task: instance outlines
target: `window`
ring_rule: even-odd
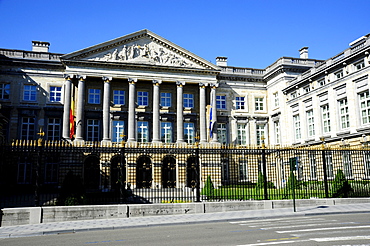
[[[248,181],[248,164],[247,159],[241,158],[239,160],[239,169],[240,181]]]
[[[100,104],[100,91],[102,90],[98,89],[89,89],[88,98],[88,103],[91,104]]]
[[[359,70],[365,67],[365,63],[364,60],[362,60],[354,64],[354,67],[357,69],[355,70]]]
[[[57,183],[58,181],[58,160],[56,156],[48,156],[45,165],[45,178],[44,182],[47,183]]]
[[[62,87],[55,86],[51,86],[50,89],[50,99],[49,97],[50,102],[61,102],[62,96]]]
[[[294,93],[293,91],[290,95],[290,98],[293,99],[297,98],[297,95],[298,97],[296,90]]]
[[[320,86],[324,86],[326,84],[325,79],[320,79],[318,82],[319,87]]]
[[[367,91],[359,94],[359,99],[361,114],[361,120],[362,124],[366,124],[370,123],[370,99],[369,92]]]
[[[171,93],[161,93],[161,106],[164,107],[171,107]]]
[[[344,174],[346,178],[350,178],[351,179],[353,175],[352,168],[351,155],[350,151],[344,151],[342,154],[343,164],[343,168]]]
[[[279,96],[278,92],[277,92],[273,94],[274,101],[274,105],[275,107],[279,107]]]
[[[370,177],[370,151],[364,151],[364,175],[365,177],[363,178],[369,179]]]
[[[21,139],[24,140],[33,140],[35,136],[35,118],[31,117],[24,117],[22,118],[21,133]]]
[[[0,84],[0,99],[4,100],[8,100],[9,99],[10,91],[10,84],[8,84],[2,83],[4,84]]]
[[[326,169],[327,177],[329,178],[333,178],[334,176],[333,170],[332,153],[327,151],[325,154],[326,165]]]
[[[310,86],[305,86],[303,89],[304,93],[306,93],[310,92]]]
[[[256,98],[255,99],[255,110],[258,111],[263,111],[264,109],[264,98],[258,97]]]
[[[218,141],[222,144],[226,144],[227,142],[227,132],[226,123],[218,123],[217,126],[217,133]]]
[[[276,144],[280,144],[281,140],[280,142],[280,122],[278,121],[274,121],[274,126],[275,138],[275,142]]]
[[[36,101],[36,86],[34,85],[24,85],[23,98],[24,101]]]
[[[185,108],[193,108],[194,106],[194,99],[193,94],[184,94],[183,97],[183,104]]]
[[[149,93],[145,91],[138,91],[137,94],[137,102],[139,106],[148,106],[148,97]]]
[[[125,91],[121,90],[114,90],[113,93],[113,103],[116,105],[125,105]]]
[[[61,125],[61,119],[59,118],[50,118],[48,119],[47,132],[47,139],[50,140],[58,140],[60,139]]]
[[[172,123],[170,122],[161,122],[161,141],[165,143],[169,143],[173,142],[172,137]]]
[[[321,106],[322,122],[322,127],[323,133],[329,133],[331,131],[330,118],[329,106],[328,104],[326,105]]]
[[[238,140],[238,144],[241,145],[247,145],[247,139],[248,133],[247,124],[238,124],[237,126]]]
[[[226,110],[226,95],[216,95],[216,107],[217,109]]]
[[[307,132],[309,137],[313,137],[315,134],[314,121],[313,110],[311,109],[306,112],[307,124]]]
[[[194,143],[194,123],[184,123],[184,138],[185,142],[190,143],[188,144]]]
[[[99,120],[95,119],[88,119],[87,122],[87,141],[99,141]]]
[[[239,110],[244,110],[245,108],[245,97],[236,97],[236,109]]]
[[[300,120],[300,116],[298,115],[294,115],[293,118],[294,129],[294,133],[295,139],[296,141],[301,139],[301,131]]]
[[[120,120],[115,120],[113,121],[112,134],[112,142],[122,142],[125,136],[124,135],[124,121]]]
[[[343,77],[343,70],[340,70],[334,73],[334,74],[337,79],[339,79]]]
[[[20,184],[29,184],[31,183],[32,171],[32,164],[28,157],[21,157],[19,160],[18,164],[17,183]]]
[[[310,178],[311,180],[315,180],[317,179],[317,175],[316,158],[316,153],[314,152],[309,152],[308,155],[310,167]]]
[[[256,127],[256,139],[257,145],[260,145],[264,142],[265,138],[265,127],[266,125],[262,124],[264,125],[257,124]]]
[[[349,120],[349,116],[348,103],[347,98],[343,98],[345,99],[338,100],[339,110],[340,123],[340,127],[341,129],[345,129],[349,128],[350,125]]]
[[[149,135],[148,122],[146,121],[138,121],[137,132],[137,141],[141,143],[144,143],[149,142]]]

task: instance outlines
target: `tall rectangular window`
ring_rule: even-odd
[[[317,81],[319,82],[317,82],[320,87],[325,85],[326,83],[324,78],[319,80]]]
[[[247,139],[248,133],[247,124],[246,124],[240,123],[242,124],[237,124],[238,141],[238,144],[241,145],[247,145]]]
[[[137,102],[139,106],[148,106],[149,104],[148,105],[149,97],[149,93],[146,91],[138,91],[137,94]]]
[[[36,97],[37,87],[34,85],[24,85],[23,98],[24,101],[36,101]]]
[[[245,108],[245,97],[236,97],[236,109],[239,110],[244,110]]]
[[[366,124],[370,123],[370,98],[369,91],[364,91],[366,92],[359,93],[359,99],[361,116],[361,120],[362,124]]]
[[[95,119],[88,119],[87,122],[87,136],[86,140],[89,141],[99,141],[99,129],[100,127],[99,120]]]
[[[274,102],[274,106],[277,107],[279,106],[279,96],[278,92],[277,92],[273,94]]]
[[[88,103],[91,104],[100,104],[100,98],[101,98],[100,94],[101,90],[99,89],[89,89],[88,92]]]
[[[346,151],[342,152],[343,170],[345,177],[351,179],[353,175],[352,163],[351,160],[351,152],[349,151]]]
[[[281,140],[280,139],[280,121],[274,121],[274,128],[275,138],[275,142],[276,144],[280,144]]]
[[[21,139],[24,140],[33,140],[35,136],[35,118],[33,117],[22,117],[21,134]]]
[[[349,114],[348,103],[347,98],[343,98],[345,99],[338,100],[339,110],[340,123],[340,127],[341,129],[345,129],[349,128],[350,125],[349,120]]]
[[[125,105],[125,91],[123,90],[114,90],[113,93],[113,103],[116,105]]]
[[[343,77],[344,76],[343,71],[344,70],[340,70],[334,73],[334,74],[337,79],[339,79]]]
[[[0,85],[0,100],[8,100],[10,95],[10,84],[2,83]]]
[[[294,133],[295,139],[296,141],[301,139],[301,131],[300,120],[300,116],[298,115],[294,115],[293,117],[293,121]]]
[[[60,140],[61,126],[61,119],[59,118],[50,118],[48,119],[47,132],[47,139],[50,140]]]
[[[194,129],[194,123],[184,123],[184,138],[185,142],[190,143],[188,144],[194,143],[195,132]]]
[[[244,181],[242,182],[248,181],[248,163],[247,159],[241,158],[239,158],[239,171],[240,181]]]
[[[171,107],[171,93],[164,92],[162,93],[161,94],[161,99],[160,97],[161,102],[161,106],[164,107]]]
[[[315,125],[314,121],[313,110],[311,109],[306,112],[307,124],[307,132],[309,137],[311,137],[315,136],[315,129],[314,125]]]
[[[308,155],[310,167],[310,179],[312,180],[316,180],[317,178],[317,174],[316,157],[316,153],[314,152],[309,152]]]
[[[256,139],[257,145],[261,145],[263,142],[265,138],[265,131],[266,125],[264,124],[257,124],[256,127]]]
[[[183,106],[186,108],[193,108],[194,106],[194,98],[193,94],[185,94],[187,93],[183,94]]]
[[[217,133],[218,141],[222,144],[226,144],[227,142],[227,130],[226,123],[218,123],[217,126]]]
[[[50,94],[49,98],[50,102],[61,102],[62,96],[62,87],[58,86],[51,86],[50,89]]]
[[[331,130],[330,116],[329,105],[327,104],[322,106],[321,105],[322,122],[322,127],[323,133],[329,133]]]
[[[258,111],[263,111],[264,109],[264,98],[260,97],[256,97],[255,100],[255,110]]]
[[[28,159],[28,157],[21,157],[19,160],[18,164],[17,181],[18,184],[29,184],[31,183],[32,173],[32,165],[31,160]]]
[[[44,182],[48,184],[55,183],[59,182],[58,181],[58,160],[56,156],[48,156],[45,165],[45,177]]]
[[[226,108],[226,95],[216,95],[216,108],[218,109],[225,110]]]
[[[354,67],[357,69],[355,70],[359,70],[365,67],[365,63],[364,60],[362,60],[354,64]]]
[[[112,132],[112,142],[122,142],[125,136],[124,135],[124,121],[120,120],[115,120],[113,121]]]
[[[172,122],[161,122],[161,141],[165,143],[169,143],[173,142],[172,137]]]
[[[149,135],[148,122],[146,121],[138,121],[137,126],[137,141],[141,143],[145,143],[149,142]]]
[[[370,151],[364,151],[364,178],[366,179],[370,179]]]
[[[327,177],[329,178],[333,178],[334,176],[333,166],[332,153],[327,151],[325,156],[326,162],[326,167]]]

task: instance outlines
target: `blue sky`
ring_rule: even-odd
[[[50,52],[66,54],[75,51],[144,29],[148,29],[153,32],[213,63],[217,56],[228,56],[228,65],[241,67],[264,68],[283,56],[298,57],[300,47],[309,46],[309,58],[327,59],[347,48],[350,42],[370,32],[369,18],[370,0],[347,1],[341,0],[312,0],[308,1],[260,0],[256,1],[242,0],[213,1],[197,0],[86,0],[0,0],[0,48],[31,50],[31,40],[46,41],[51,43]]]

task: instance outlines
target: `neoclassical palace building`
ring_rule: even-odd
[[[9,49],[0,49],[0,112],[2,132],[1,139],[8,142],[14,139],[30,140],[38,138],[38,132],[43,131],[47,140],[64,140],[77,142],[98,141],[113,143],[125,140],[127,144],[148,143],[162,144],[167,143],[192,144],[196,141],[205,145],[233,144],[238,145],[261,145],[262,141],[269,145],[313,145],[321,143],[324,138],[327,143],[337,144],[345,142],[354,145],[367,141],[367,136],[370,132],[370,98],[368,80],[370,65],[370,37],[366,35],[349,44],[349,48],[324,61],[308,58],[308,47],[301,48],[298,58],[282,57],[264,69],[227,66],[227,57],[217,57],[215,65],[148,30],[142,30],[125,36],[67,54],[49,53],[49,42],[32,41],[32,51]]]

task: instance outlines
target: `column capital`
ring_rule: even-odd
[[[82,81],[86,80],[86,77],[88,76],[84,75],[77,75],[78,80]]]
[[[176,81],[176,85],[179,86],[184,86],[185,85],[185,81]]]
[[[215,89],[219,87],[219,83],[211,83],[210,85],[212,89]]]
[[[128,82],[131,83],[136,83],[137,82],[137,78],[128,78]]]
[[[112,77],[107,77],[103,76],[102,79],[104,82],[108,82],[112,81]]]
[[[161,84],[162,82],[162,80],[152,80],[153,85],[157,85],[157,86]]]
[[[64,74],[64,78],[67,80],[69,80],[73,79],[74,75],[72,74]]]
[[[206,83],[201,82],[199,83],[199,87],[205,88],[204,87],[208,86],[208,83]]]

